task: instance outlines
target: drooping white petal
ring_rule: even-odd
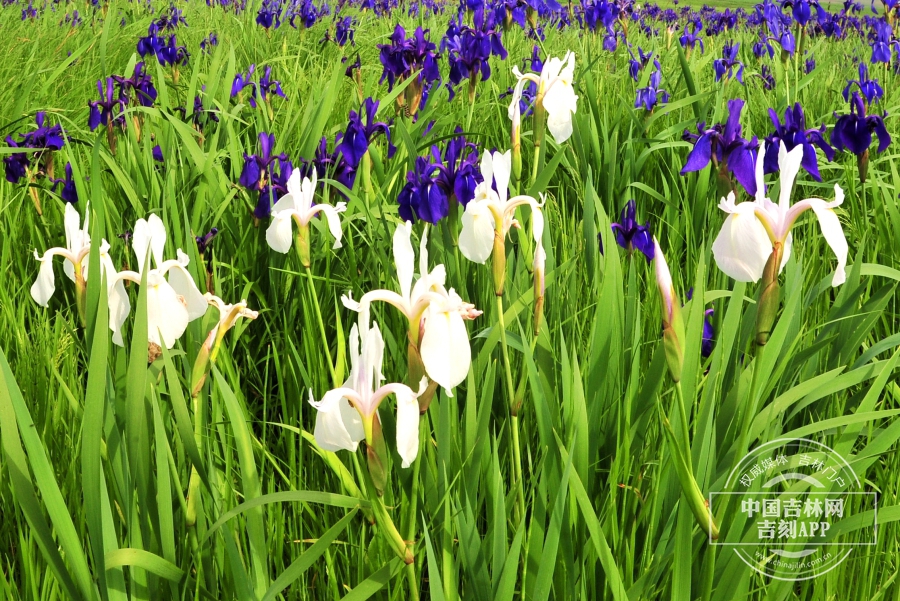
[[[462,228],[458,241],[460,250],[465,257],[474,262],[484,264],[492,252],[494,236],[494,219],[492,213],[483,203],[474,200],[469,202],[462,216]]]
[[[318,403],[314,401],[311,389],[309,403],[318,410],[314,430],[314,436],[318,445],[325,450],[335,452],[339,450],[356,451],[359,442],[365,438],[364,430],[361,417],[344,395],[347,389],[339,388],[326,393],[322,400]]]
[[[842,227],[833,207],[839,205],[840,202],[829,203],[821,199],[814,198],[801,201],[808,204],[818,219],[823,236],[837,257],[838,263],[832,279],[832,286],[841,285],[846,279],[845,267],[847,262],[848,246]],[[839,200],[843,201],[843,193],[839,192]],[[836,193],[840,190],[836,185]]]
[[[274,216],[275,215],[282,212],[296,212],[296,195],[290,192],[287,193],[283,195],[272,207],[270,214]],[[291,175],[298,173],[296,169]],[[290,181],[288,185],[290,187]]]
[[[124,346],[124,342],[122,336],[122,327],[130,311],[130,301],[122,279],[117,277],[108,275],[109,281],[113,284],[108,287],[109,321],[109,326],[113,334],[112,338],[113,342],[119,346]]]
[[[325,204],[317,205],[314,209],[320,210],[325,216],[329,229],[335,240],[332,248],[336,249],[342,246],[341,238],[342,234],[339,216],[338,215],[346,209],[346,203],[340,201],[335,207]]]
[[[168,262],[169,268],[166,273],[168,277],[168,282],[178,295],[183,297],[191,321],[203,316],[207,310],[208,302],[198,288],[186,266],[189,262],[187,255],[179,248],[177,252],[178,262]]]
[[[756,282],[761,278],[766,263],[772,252],[772,243],[762,224],[755,214],[756,203],[744,202],[735,205],[733,193],[730,193],[727,201],[720,202],[720,208],[729,213],[721,229],[712,246],[712,253],[719,268],[727,275],[738,281],[747,282]]]
[[[416,394],[405,385],[394,390],[397,401],[397,421],[396,425],[397,435],[397,450],[402,459],[401,468],[408,468],[417,457],[419,446],[419,405]]]
[[[471,351],[469,339],[463,318],[458,310],[459,297],[453,293],[454,298],[444,303],[432,303],[425,312],[424,331],[420,349],[420,353],[428,376],[452,394],[451,390],[465,380],[471,364]]]
[[[41,306],[47,307],[50,299],[55,291],[55,280],[52,263],[52,254],[48,252],[42,257],[35,251],[34,256],[40,263],[38,277],[31,287],[30,292],[33,299]]]
[[[164,342],[167,349],[171,349],[175,343],[184,333],[190,320],[188,310],[183,297],[177,293],[162,277],[154,273],[152,278],[148,277],[148,290],[147,294],[148,312],[148,341],[162,346]]]
[[[274,208],[272,214],[273,219],[266,231],[266,240],[270,247],[277,252],[285,254],[289,251],[292,245],[293,237],[292,224],[294,211],[291,208],[275,212]]]
[[[414,251],[410,239],[412,226],[410,221],[397,225],[393,237],[393,252],[401,294],[404,299],[409,299],[412,285],[412,281],[414,273],[414,264],[415,260]]]

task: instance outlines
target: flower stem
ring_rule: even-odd
[[[315,288],[313,279],[310,268],[307,266],[305,269],[309,283],[309,293],[312,298],[316,314],[318,324],[329,370],[334,387],[338,387],[342,384],[338,380],[334,365],[332,359],[322,317],[321,311]]]
[[[496,299],[501,342],[502,355],[504,362],[505,376],[512,420],[512,434],[515,476],[517,491],[517,508],[519,520],[525,513],[524,486],[522,473],[521,448],[519,437],[519,430],[518,409],[515,400],[515,389],[513,383],[511,365],[509,357],[503,308],[502,296],[497,294]]]

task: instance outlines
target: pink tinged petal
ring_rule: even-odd
[[[148,340],[161,346],[165,343],[166,349],[171,349],[175,343],[183,334],[190,320],[187,307],[183,298],[164,280],[160,278],[155,285],[150,285],[147,296],[148,308]]]
[[[459,236],[459,249],[467,259],[477,263],[484,264],[492,252],[494,236],[494,220],[488,208],[477,201],[473,201],[468,203],[462,217],[462,229]]]
[[[191,275],[184,266],[187,262],[187,256],[179,249],[178,253],[179,255],[180,263],[172,266],[167,272],[168,278],[168,282],[178,295],[183,297],[188,312],[189,320],[193,320],[203,316],[206,312],[208,305],[207,300],[197,287]]]
[[[345,203],[339,203],[337,207],[333,207],[325,204],[318,205],[312,210],[319,210],[324,214],[330,231],[335,240],[334,244],[332,248],[335,249],[342,247],[341,239],[342,235],[340,220],[338,214],[343,211],[346,207]]]
[[[55,291],[55,280],[52,263],[53,254],[45,253],[44,257],[40,257],[36,250],[33,257],[40,262],[39,274],[37,278],[30,290],[32,298],[41,306],[47,307],[50,299]]]
[[[452,396],[452,389],[465,380],[471,364],[471,352],[468,334],[462,317],[457,309],[457,303],[450,301],[443,307],[433,302],[425,313],[424,332],[420,348],[420,352],[426,371],[430,378],[447,390],[448,396]]]
[[[731,210],[712,246],[712,253],[719,268],[728,276],[738,281],[747,282],[756,282],[761,278],[766,263],[772,251],[772,244],[766,231],[756,215],[756,203],[744,202],[733,206],[733,197]],[[720,208],[725,208],[721,203]]]
[[[335,452],[339,450],[356,451],[359,442],[365,438],[364,428],[360,414],[351,404],[345,395],[352,393],[355,397],[355,391],[339,388],[326,393],[322,400],[316,403],[313,399],[311,390],[309,403],[318,410],[314,430],[314,436],[318,445],[325,450]]]
[[[416,394],[405,385],[394,390],[397,401],[397,450],[402,459],[401,468],[408,468],[417,457],[419,446],[419,426],[420,412]]]
[[[277,252],[285,254],[290,250],[293,240],[293,234],[292,219],[293,211],[289,210],[284,210],[277,213],[273,211],[273,218],[271,223],[266,232],[266,240],[270,247]]]
[[[401,294],[404,299],[409,299],[411,291],[413,275],[414,275],[414,251],[410,239],[412,225],[408,221],[396,227],[393,237],[393,252]]]

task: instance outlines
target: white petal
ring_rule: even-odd
[[[114,283],[108,289],[109,319],[109,325],[110,329],[113,333],[112,339],[114,343],[120,346],[124,346],[122,335],[122,327],[130,311],[130,301],[122,279],[116,278]]]
[[[342,247],[341,238],[342,236],[340,220],[338,214],[346,209],[346,203],[341,202],[335,207],[326,204],[318,205],[315,208],[321,211],[325,216],[329,229],[335,240],[333,249]]]
[[[289,191],[287,194],[285,194],[273,205],[270,213],[274,216],[278,213],[285,211],[296,211],[296,201],[297,195]],[[294,174],[300,173],[296,170],[293,171],[291,179],[293,179]],[[287,186],[290,191],[290,179]]]
[[[183,298],[160,276],[156,281],[156,285],[150,285],[149,280],[147,297],[148,307],[148,340],[162,346],[163,341],[167,349],[171,349],[175,343],[183,334],[190,320],[187,307]]]
[[[399,224],[395,230],[393,237],[393,252],[401,294],[404,299],[409,299],[410,295],[414,270],[414,251],[410,239],[412,225],[408,221],[402,224]]]
[[[491,211],[475,200],[469,202],[461,219],[462,227],[458,240],[460,252],[468,259],[477,263],[484,264],[491,255],[494,241],[494,220]]]
[[[41,306],[47,307],[50,299],[55,291],[55,280],[52,263],[52,254],[47,253],[41,258],[35,250],[34,258],[40,262],[39,275],[30,290],[32,298]]]
[[[270,247],[277,252],[285,254],[290,250],[293,240],[292,221],[292,217],[294,213],[292,210],[285,210],[272,213],[273,218],[271,223],[266,232],[266,240]]]
[[[577,98],[572,87],[561,80],[557,80],[555,84],[550,87],[543,98],[543,106],[547,112],[548,116],[547,126],[557,143],[562,144],[571,136],[573,130],[572,121],[572,115],[577,109]]]
[[[86,214],[84,230],[80,228],[80,217],[76,209],[70,203],[66,203],[64,214],[64,225],[66,240],[66,244],[69,251],[76,255],[84,246],[89,245],[89,238],[87,234],[87,224],[88,218]]]
[[[832,280],[832,286],[838,286],[846,280],[845,268],[847,263],[848,245],[839,220],[833,209],[833,204],[820,199],[807,199],[818,220],[824,237],[838,259],[838,264]]]
[[[420,237],[419,256],[419,278],[424,278],[429,274],[428,263],[427,237],[428,233],[428,227],[427,222],[423,229],[421,239]]]
[[[731,210],[712,246],[712,253],[719,268],[727,275],[738,281],[747,282],[756,282],[761,278],[766,263],[772,252],[772,244],[763,226],[755,214],[755,203],[745,202],[733,205],[733,194],[730,194]],[[725,202],[719,205],[724,209]]]
[[[781,142],[779,149],[780,190],[779,195],[779,207],[785,212],[790,205],[790,197],[795,179],[800,169],[803,157],[804,146],[800,143],[788,153],[783,141]]]
[[[397,450],[402,459],[401,468],[408,468],[417,457],[419,446],[419,406],[416,395],[409,387],[403,386],[394,391],[397,401]]]
[[[492,168],[494,180],[496,184],[497,191],[502,202],[506,203],[508,196],[508,186],[510,179],[512,165],[511,160],[511,151],[507,150],[504,154],[496,150],[493,154]]]
[[[423,335],[420,352],[426,371],[430,378],[447,390],[449,395],[453,388],[465,380],[471,364],[471,352],[469,340],[464,321],[456,308],[452,306],[440,307],[434,302],[426,312]]]
[[[356,451],[359,441],[364,439],[365,435],[361,418],[358,412],[342,394],[340,389],[328,391],[319,403],[315,403],[310,390],[310,402],[317,410],[314,434],[317,444],[325,450],[335,452],[339,450]]]
[[[493,180],[493,157],[489,150],[484,150],[481,161],[480,168],[483,180],[483,181],[489,189]]]
[[[188,261],[188,257],[178,248],[179,264],[174,265],[167,271],[168,281],[177,294],[182,296],[185,302],[188,312],[189,320],[193,320],[203,316],[206,312],[208,305],[206,299],[197,287],[191,275],[184,266]]]

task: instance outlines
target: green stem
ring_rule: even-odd
[[[322,339],[323,348],[326,355],[326,359],[333,384],[336,388],[342,384],[338,380],[337,376],[330,352],[329,345],[315,288],[313,279],[310,268],[306,266],[305,270],[309,284],[309,293],[312,298],[315,310],[317,321]]]

